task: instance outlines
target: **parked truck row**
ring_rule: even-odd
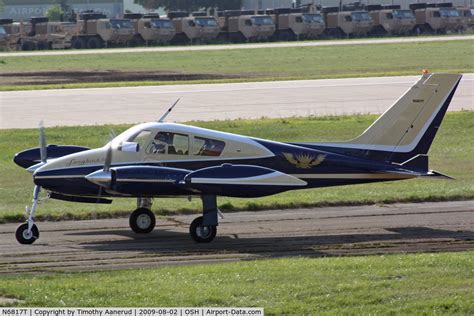
[[[472,8],[454,8],[451,3],[412,3],[409,9],[402,9],[397,5],[363,5],[355,3],[338,7],[318,7],[311,5],[296,9],[290,8],[283,8],[249,11],[233,10],[208,12],[170,12],[165,16],[154,14],[126,14],[120,19],[111,19],[100,13],[88,11],[79,14],[74,22],[50,22],[46,17],[36,17],[27,22],[15,22],[10,19],[0,19],[0,48],[8,50],[77,49],[91,49],[118,46],[142,46],[171,44],[270,41],[286,41],[325,38],[332,38],[455,32],[460,32],[473,27],[474,21]]]

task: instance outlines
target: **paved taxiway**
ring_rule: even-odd
[[[361,113],[381,114],[417,80],[420,76],[406,76],[402,77],[385,77],[287,81],[245,83],[183,85],[113,88],[49,90],[0,92],[0,128],[36,128],[40,119],[44,119],[46,126],[61,126],[134,123],[157,120],[178,97],[182,99],[167,120],[180,122],[194,120],[204,120],[245,118],[335,115]],[[465,74],[450,106],[450,111],[463,109],[474,110],[474,74]]]
[[[280,48],[287,47],[302,47],[325,46],[359,45],[405,43],[424,42],[454,41],[461,40],[474,40],[474,35],[460,35],[448,36],[442,36],[411,37],[397,38],[373,39],[338,40],[334,40],[295,42],[263,43],[240,44],[206,45],[155,47],[106,49],[86,50],[71,50],[51,51],[43,52],[39,51],[33,52],[14,52],[0,53],[0,57],[18,57],[64,55],[106,54],[121,53],[152,52],[168,52],[191,51],[229,50],[238,49]]]
[[[329,207],[312,209],[278,210],[254,212],[226,213],[218,228],[218,235],[212,244],[195,244],[188,235],[188,225],[196,215],[168,217],[157,221],[157,230],[147,235],[136,235],[129,230],[126,218],[89,221],[39,223],[41,238],[31,246],[18,245],[14,236],[16,224],[0,224],[0,274],[28,272],[75,271],[88,271],[218,262],[265,258],[304,256],[354,255],[411,252],[450,251],[474,249],[474,201],[385,205],[381,206]]]

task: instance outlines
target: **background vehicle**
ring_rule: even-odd
[[[146,15],[133,13],[123,15],[125,19],[130,19],[134,27],[135,34],[130,42],[130,46],[135,46],[155,44],[162,44],[169,43],[176,33],[174,26],[170,19],[166,18],[162,18],[157,14],[148,14]]]
[[[399,5],[367,5],[366,9],[373,20],[374,24],[372,28],[371,33],[375,35],[394,34],[407,34],[412,31],[416,24],[415,16],[411,10],[402,10]]]
[[[127,19],[107,19],[102,13],[89,12],[80,13],[77,23],[77,33],[72,38],[72,47],[76,49],[90,48],[90,49],[106,47],[117,45],[128,45],[135,33],[132,23]]]
[[[272,10],[267,10],[274,18],[276,25],[275,39],[283,41],[305,39],[314,39],[320,36],[325,31],[325,24],[323,18],[319,12],[317,12],[315,6],[310,6],[309,8],[305,9],[280,8]]]
[[[452,7],[452,3],[440,3],[434,4],[418,3],[410,4],[410,9],[413,10],[416,18],[416,23],[415,30],[419,33],[445,33],[448,31],[459,31],[462,27],[463,19],[461,16],[459,11]]]
[[[61,49],[71,48],[71,41],[72,37],[75,32],[76,24],[69,22],[49,22],[48,17],[35,17],[30,19],[30,26],[29,31],[22,34],[20,41],[21,50],[30,50]]]
[[[193,12],[191,16],[186,12],[178,11],[172,11],[168,13],[168,17],[172,22],[177,32],[171,42],[174,43],[180,43],[209,42],[217,38],[219,31],[219,26],[215,17],[211,16],[206,12]]]
[[[270,39],[270,37],[275,33],[275,24],[271,16],[257,13],[254,11],[226,10],[228,11],[219,12],[218,17],[220,29],[219,38],[233,42],[265,41]]]
[[[458,10],[462,18],[462,30],[466,30],[474,27],[474,8],[459,8],[456,10]]]
[[[8,50],[9,46],[9,33],[8,35],[4,27],[0,25],[0,51],[4,50]]]
[[[339,11],[339,7],[323,7],[321,12],[324,14],[326,24],[326,28],[325,32],[328,36],[339,37],[366,36],[373,26],[373,22],[368,12],[363,10],[359,10],[349,11],[352,9],[358,9],[355,7],[343,7],[343,11]]]

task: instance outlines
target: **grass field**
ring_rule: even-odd
[[[230,81],[246,81],[356,77],[407,75],[419,74],[422,68],[427,68],[434,72],[474,72],[474,61],[471,56],[474,49],[474,41],[468,40],[459,41],[394,44],[313,47],[272,48],[245,50],[171,52],[125,53],[109,54],[19,57],[0,57],[0,79],[4,84],[0,86],[0,90],[47,88],[102,86],[122,86],[138,83],[122,82],[63,84],[37,86],[33,85],[22,86],[9,83],[12,79],[5,75],[12,72],[44,72],[57,71],[94,71],[105,70],[191,73],[204,75],[208,74],[228,75],[229,79],[218,79],[217,82]],[[138,84],[169,84],[171,81],[145,81]],[[196,82],[215,82],[203,79]]]
[[[465,111],[456,113],[448,113],[432,146],[430,153],[430,167],[456,178],[456,181],[419,179],[394,182],[294,191],[257,199],[241,199],[219,198],[220,208],[224,211],[333,205],[345,205],[436,200],[474,199],[474,147],[471,142],[474,131],[474,111]],[[350,139],[363,131],[377,117],[372,115],[358,115],[354,116],[247,120],[204,122],[191,122],[191,124],[223,131],[282,141],[326,141]],[[37,146],[38,133],[36,129],[0,130],[0,221],[20,221],[26,204],[30,203],[33,187],[31,175],[13,163],[12,158],[15,153],[24,149]],[[50,200],[40,205],[37,215],[41,219],[93,218],[126,215],[135,208],[135,199],[115,199],[113,205],[82,204]],[[99,126],[97,127],[66,127],[50,128],[46,130],[48,144],[73,144],[94,147],[103,146],[107,141],[111,127],[118,133],[128,126]],[[186,212],[201,212],[200,199],[194,199],[190,202],[183,198],[179,199],[156,199],[154,209],[159,215],[177,211]]]
[[[12,276],[0,276],[0,295],[25,300],[22,305],[32,307],[40,306],[49,307],[76,306],[87,307],[178,306],[214,307],[221,306],[248,307],[264,307],[266,315],[312,315],[319,314],[342,315],[364,314],[371,315],[404,314],[418,315],[445,314],[468,315],[474,310],[474,280],[472,276],[474,252],[470,252],[353,257],[301,258],[275,259],[236,263],[92,273]]]

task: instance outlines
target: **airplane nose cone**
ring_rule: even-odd
[[[100,186],[105,187],[109,187],[112,181],[112,175],[110,171],[107,171],[99,170],[85,176],[86,179],[91,182]]]

